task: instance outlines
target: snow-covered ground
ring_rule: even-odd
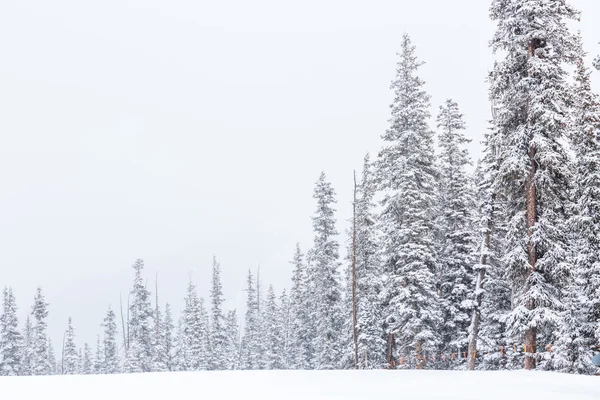
[[[600,377],[574,376],[552,373],[516,371],[512,372],[461,372],[427,371],[227,371],[221,372],[161,373],[103,376],[0,377],[0,399],[45,399],[78,400],[101,399],[106,400],[125,399],[129,400],[228,399],[250,399],[271,400],[313,399],[375,400],[394,399],[443,400],[520,400],[600,400]]]

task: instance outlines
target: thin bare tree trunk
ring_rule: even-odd
[[[66,331],[63,335],[62,351],[61,362],[61,374],[65,375],[64,374],[64,367],[65,349],[65,345]]]
[[[123,343],[125,351],[127,351],[127,345],[126,330],[125,326],[124,317],[122,306],[122,298],[120,293],[120,309],[122,325],[123,341]]]
[[[469,338],[468,355],[468,369],[473,370],[475,369],[475,360],[477,352],[477,345],[479,333],[481,317],[481,309],[483,298],[483,285],[488,264],[489,250],[491,242],[494,209],[493,205],[496,196],[492,193],[487,218],[486,228],[482,243],[480,258],[479,269],[476,280],[475,299],[475,305],[472,319],[471,330]]]
[[[535,177],[537,170],[537,166],[535,158],[536,154],[535,149],[530,143],[529,156],[530,170],[527,178],[526,195],[526,207],[527,233],[529,237],[527,249],[528,255],[528,261],[530,266],[527,271],[526,280],[530,275],[536,271],[537,257],[537,250],[535,245],[532,241],[532,237],[537,220],[537,192],[535,182]],[[525,369],[530,370],[536,368],[536,361],[535,357],[537,333],[535,327],[529,327],[526,331],[525,344],[526,348],[525,357]],[[529,58],[534,57],[535,49],[535,44],[532,40],[529,45]],[[536,308],[536,303],[532,301],[526,306],[531,310]]]
[[[354,170],[354,184],[353,207],[353,226],[352,249],[352,296],[353,318],[353,328],[354,350],[354,364],[355,369],[359,369],[358,352],[358,342],[357,319],[357,296],[356,267],[357,230],[356,223],[356,210],[357,192],[356,173]]]

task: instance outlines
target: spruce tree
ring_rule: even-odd
[[[555,328],[561,324],[561,314],[564,308],[561,299],[561,290],[569,269],[566,245],[566,212],[569,208],[568,190],[572,175],[568,158],[563,144],[568,128],[567,74],[563,65],[574,59],[575,38],[568,28],[567,21],[578,18],[578,13],[564,0],[493,0],[491,7],[491,16],[497,27],[491,46],[494,52],[501,52],[503,57],[496,65],[492,74],[491,98],[496,107],[494,134],[500,162],[498,179],[506,200],[507,235],[504,261],[509,269],[514,289],[513,308],[507,317],[507,329],[514,340],[525,344],[525,369],[536,368],[537,353],[544,350],[537,342],[550,343],[554,341]]]
[[[282,317],[280,307],[277,303],[275,292],[272,285],[270,285],[267,292],[267,297],[264,312],[264,323],[266,336],[264,338],[266,352],[265,357],[265,369],[274,370],[280,370],[284,368],[283,356],[284,354],[284,337]]]
[[[132,265],[135,272],[133,287],[131,292],[132,300],[129,311],[129,346],[127,350],[125,364],[125,372],[150,372],[152,369],[152,357],[153,353],[152,344],[152,322],[153,314],[150,302],[150,293],[147,289],[143,281],[141,274],[144,264],[143,259],[139,259]]]
[[[577,52],[575,82],[572,90],[570,136],[575,163],[575,181],[576,183],[574,213],[570,225],[572,229],[571,246],[574,254],[573,265],[569,282],[563,294],[566,310],[558,341],[555,345],[555,353],[554,367],[562,372],[591,374],[599,371],[592,365],[590,346],[600,343],[600,176],[600,99],[591,89],[590,73],[585,64],[585,55],[580,36],[577,41]]]
[[[32,342],[31,366],[31,375],[48,375],[50,372],[50,364],[48,358],[48,340],[46,331],[47,331],[48,304],[45,300],[41,287],[38,287],[36,293],[32,310],[32,314],[35,322],[33,327],[32,336],[33,344]]]
[[[466,146],[470,141],[464,134],[466,127],[464,120],[457,103],[448,99],[441,108],[437,117],[438,143],[441,149],[439,186],[440,216],[438,220],[438,228],[441,232],[440,261],[438,272],[439,286],[444,322],[441,332],[443,353],[455,352],[462,353],[467,349],[468,330],[470,323],[470,303],[468,297],[472,290],[473,273],[472,269],[473,261],[472,214],[473,200],[470,188],[470,180],[465,167],[471,164]]]
[[[213,258],[212,281],[212,285],[210,293],[211,299],[211,344],[210,369],[215,370],[222,370],[227,368],[227,357],[225,353],[227,339],[225,329],[225,318],[223,314],[222,305],[224,301],[223,291],[220,276],[220,265],[214,256]]]
[[[190,278],[185,301],[185,307],[182,314],[181,321],[181,331],[178,338],[179,344],[179,353],[178,357],[179,369],[187,371],[205,370],[208,366],[208,350],[207,346],[208,342],[208,322],[207,313],[203,304],[204,300],[198,297],[196,287]]]
[[[312,285],[308,273],[308,266],[305,260],[299,244],[297,244],[294,256],[291,262],[293,266],[292,287],[290,293],[290,312],[290,322],[289,369],[307,370],[312,368],[314,360],[314,354],[313,339],[315,335],[315,321],[312,317],[313,308],[311,308],[314,300],[311,296],[312,294]]]
[[[84,344],[83,353],[83,360],[81,373],[87,375],[93,374],[94,372],[92,354],[91,347],[86,343]]]
[[[174,334],[173,336],[174,326],[173,319],[170,305],[168,302],[165,307],[164,330],[164,339],[165,357],[167,369],[169,371],[175,371],[175,364],[174,359],[175,351]]]
[[[121,371],[118,352],[117,337],[117,330],[116,315],[110,306],[103,321],[102,326],[104,328],[103,351],[102,363],[101,367],[102,373],[109,374],[115,374]],[[97,348],[101,347],[98,344]]]
[[[79,356],[76,345],[75,340],[75,334],[74,329],[72,323],[72,319],[70,316],[68,320],[68,326],[64,338],[63,369],[62,373],[67,375],[71,375],[78,374],[79,370]]]
[[[22,362],[20,370],[20,375],[28,376],[33,374],[33,365],[34,339],[34,332],[32,323],[29,315],[27,315],[22,337],[23,337],[23,344],[21,347],[21,357]]]
[[[225,326],[226,326],[227,339],[225,353],[226,369],[231,370],[239,369],[240,365],[240,344],[239,329],[236,310],[232,310],[227,313]]]
[[[282,369],[291,369],[291,361],[290,357],[291,347],[291,324],[290,305],[288,296],[286,290],[284,289],[281,294],[279,298],[280,309],[279,312],[279,317],[282,324]]]
[[[389,127],[383,137],[385,144],[379,154],[378,167],[378,185],[383,197],[379,222],[382,239],[381,247],[384,273],[387,277],[383,297],[387,305],[384,316],[388,332],[394,336],[399,356],[410,355],[406,366],[424,367],[426,353],[434,352],[440,344],[438,328],[441,324],[441,312],[435,282],[437,260],[434,239],[434,219],[436,215],[435,189],[437,181],[437,172],[434,161],[433,133],[428,125],[430,98],[424,89],[424,83],[417,75],[418,68],[424,63],[417,60],[415,47],[406,33],[402,40],[402,48],[397,66],[397,74],[391,85],[395,95]]]
[[[22,336],[19,330],[18,326],[17,307],[15,298],[11,288],[5,287],[3,291],[3,304],[2,313],[0,316],[0,375],[5,376],[15,376],[20,374],[21,370],[21,352]]]
[[[162,372],[168,370],[166,355],[166,346],[164,330],[164,323],[158,300],[158,288],[157,288],[155,309],[154,314],[154,323],[152,339],[153,361],[152,370],[155,372]]]
[[[338,271],[339,263],[339,245],[336,239],[337,232],[333,206],[336,202],[334,189],[327,180],[324,172],[322,172],[315,186],[313,197],[317,203],[317,207],[312,218],[315,237],[313,247],[314,257],[314,265],[312,269],[314,282],[316,334],[313,340],[313,344],[315,351],[315,369],[339,369],[341,358],[341,332],[342,328],[341,313],[341,289]]]
[[[49,376],[50,375],[58,375],[57,370],[58,372],[57,366],[57,362],[55,353],[53,343],[50,338],[49,340],[48,338],[48,358],[50,366]]]
[[[105,373],[104,366],[104,357],[103,350],[101,346],[101,342],[100,335],[97,335],[96,342],[96,347],[94,360],[93,365],[93,373],[96,374],[103,374]]]
[[[249,269],[247,280],[247,296],[244,332],[241,344],[241,369],[247,370],[260,369],[258,342],[263,338],[259,338],[258,333],[259,326],[258,325],[258,300],[256,294],[255,282],[251,271]]]

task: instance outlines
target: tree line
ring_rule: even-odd
[[[580,15],[566,0],[493,0],[489,14],[497,26],[490,48],[499,57],[488,77],[492,116],[483,140],[484,150],[471,173],[466,120],[455,100],[448,99],[436,113],[433,128],[430,97],[418,72],[422,64],[408,35],[403,36],[392,89],[394,96],[388,128],[382,136],[383,144],[376,157],[365,156],[359,178],[355,178],[352,224],[342,245],[335,215],[336,193],[323,172],[314,187],[315,210],[312,219],[315,240],[304,253],[299,244],[292,258],[292,289],[277,294],[271,285],[265,292],[258,277],[248,271],[245,316],[241,325],[235,310],[225,311],[219,264],[214,258],[209,304],[205,304],[190,279],[183,311],[176,322],[169,306],[154,300],[142,277],[143,260],[135,261],[131,303],[119,315],[109,307],[94,349],[88,344],[78,349],[73,324],[69,319],[59,354],[46,335],[48,307],[40,288],[36,293],[32,310],[22,329],[17,321],[16,302],[11,289],[6,287],[0,324],[0,373],[4,375],[29,375],[244,369],[428,368],[433,369],[537,369],[586,374],[599,372],[591,363],[592,347],[600,343],[600,101],[592,89],[581,36],[569,28]],[[346,246],[345,259],[340,256],[340,246]]]

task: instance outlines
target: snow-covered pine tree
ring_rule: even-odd
[[[339,244],[336,239],[337,235],[334,204],[336,203],[335,192],[331,185],[327,180],[323,171],[316,183],[313,196],[317,203],[317,207],[312,218],[314,234],[313,257],[313,266],[312,270],[314,283],[316,334],[313,340],[313,344],[315,351],[315,361],[314,368],[319,369],[338,369],[341,361],[341,351],[342,311],[340,278],[338,273],[339,261]]]
[[[65,333],[64,339],[63,364],[63,369],[62,373],[68,375],[73,375],[79,373],[79,356],[76,345],[75,340],[75,334],[74,329],[72,323],[72,318],[69,316],[67,329]]]
[[[506,198],[507,235],[504,259],[510,271],[514,289],[513,308],[506,321],[511,336],[520,343],[525,342],[525,369],[536,368],[537,354],[546,345],[553,341],[553,329],[560,325],[563,306],[560,297],[561,285],[568,270],[566,242],[566,219],[565,212],[568,208],[568,188],[572,177],[569,160],[563,144],[568,128],[568,88],[564,64],[574,59],[575,37],[568,29],[567,21],[578,18],[578,12],[570,6],[566,0],[493,0],[491,7],[491,17],[497,26],[491,45],[494,52],[500,52],[504,56],[496,65],[492,74],[490,96],[496,107],[494,134],[497,138],[499,165],[498,179]]]
[[[255,343],[256,353],[256,365],[255,369],[266,369],[267,365],[266,358],[267,349],[265,341],[257,338],[265,338],[268,334],[266,330],[265,317],[265,300],[262,293],[260,275],[260,264],[257,269],[256,280],[256,337],[257,339]]]
[[[152,370],[155,372],[163,372],[168,370],[166,356],[164,328],[164,324],[162,314],[160,308],[158,296],[158,282],[156,282],[155,297],[154,324],[152,336],[152,345],[153,353]]]
[[[152,322],[153,314],[150,302],[150,293],[147,289],[141,276],[141,272],[144,267],[144,263],[142,259],[137,259],[133,266],[135,273],[133,287],[131,291],[131,295],[132,299],[129,310],[129,346],[126,353],[126,357],[124,366],[125,372],[131,373],[136,372],[148,372],[152,371]]]
[[[25,375],[27,376],[32,375],[33,363],[32,365],[33,355],[34,334],[33,325],[31,319],[28,314],[27,316],[22,336],[23,340],[22,346],[20,347],[21,353],[21,358],[22,362],[20,370],[20,375]]]
[[[380,294],[382,290],[382,282],[381,278],[382,268],[379,245],[379,239],[377,234],[374,196],[376,191],[376,183],[374,177],[373,165],[370,160],[369,153],[364,158],[362,176],[358,189],[358,195],[356,207],[356,252],[357,308],[358,356],[359,368],[370,369],[381,368],[385,362],[385,350],[386,346],[384,326],[382,319],[382,304],[380,298]]]
[[[173,331],[174,331],[174,326],[171,308],[168,302],[165,307],[164,330],[164,337],[165,357],[167,369],[169,371],[175,371],[175,347]]]
[[[210,361],[209,365],[211,370],[220,370],[227,369],[227,356],[225,352],[227,345],[227,340],[225,328],[225,318],[222,307],[224,300],[223,290],[220,275],[220,266],[215,256],[213,256],[212,285],[210,293],[211,299],[211,322],[210,326],[211,344]]]
[[[445,354],[455,352],[461,354],[467,350],[468,340],[468,329],[470,324],[471,304],[468,298],[472,291],[473,273],[472,269],[473,263],[472,255],[474,250],[472,232],[472,217],[473,197],[471,191],[470,180],[465,167],[471,164],[466,145],[471,141],[465,135],[466,124],[457,103],[449,99],[441,106],[437,117],[438,143],[441,150],[440,158],[439,201],[440,215],[437,228],[440,232],[441,240],[438,253],[440,258],[438,270],[439,291],[444,321],[440,331],[442,344],[441,352]]]
[[[198,297],[196,286],[190,278],[185,299],[185,306],[181,318],[181,329],[178,340],[179,351],[178,358],[178,370],[190,371],[205,370],[208,366],[208,350],[207,346],[208,342],[208,316],[203,304],[204,300]]]
[[[227,339],[225,351],[226,369],[231,370],[239,369],[240,363],[240,346],[239,329],[236,310],[232,310],[227,313],[225,324],[226,335]]]
[[[574,255],[570,283],[564,290],[563,297],[566,307],[565,320],[561,327],[559,337],[555,347],[553,364],[556,369],[562,372],[589,374],[599,372],[592,364],[590,346],[600,343],[600,243],[600,232],[600,98],[592,91],[589,71],[585,63],[585,55],[580,35],[577,42],[577,52],[575,81],[572,92],[571,113],[572,119],[570,136],[575,164],[575,208],[571,223],[573,235],[571,245]]]
[[[48,304],[45,300],[41,287],[37,288],[31,315],[32,314],[35,322],[33,328],[32,336],[33,342],[32,341],[31,368],[31,375],[48,375],[50,372],[50,364],[48,358],[48,339],[46,331],[47,330]]]
[[[21,367],[22,353],[21,349],[22,341],[22,336],[19,330],[18,326],[17,307],[15,298],[12,289],[5,287],[3,291],[3,304],[2,313],[0,317],[0,375],[5,376],[15,376],[21,374]]]
[[[291,365],[289,356],[291,351],[290,346],[290,321],[291,323],[290,314],[290,307],[288,295],[286,290],[284,289],[281,294],[279,298],[279,302],[280,306],[279,313],[280,313],[279,317],[282,324],[282,369],[289,369]]]
[[[86,343],[84,344],[83,353],[83,357],[82,368],[81,373],[84,374],[89,375],[94,373],[91,347]]]
[[[54,348],[53,343],[50,338],[49,340],[48,338],[48,358],[50,366],[49,376],[50,375],[57,375],[58,373],[57,366],[57,362]]]
[[[247,280],[247,296],[244,332],[241,344],[241,353],[240,357],[241,363],[241,369],[246,370],[259,369],[260,365],[258,358],[259,354],[258,343],[262,338],[259,337],[258,314],[258,302],[256,293],[255,282],[251,270],[249,270]]]
[[[423,367],[425,363],[424,355],[435,351],[440,344],[438,330],[442,320],[435,279],[437,259],[433,235],[436,210],[435,192],[437,173],[434,160],[433,133],[428,125],[430,98],[423,88],[424,83],[417,75],[417,70],[422,64],[415,55],[415,47],[406,33],[402,40],[402,48],[397,66],[397,74],[391,85],[395,95],[389,127],[382,137],[385,142],[377,164],[378,185],[383,197],[379,223],[382,239],[381,247],[384,272],[387,278],[383,296],[386,302],[385,319],[388,332],[394,335],[399,357],[405,356],[408,361],[405,365]]]
[[[115,374],[121,371],[118,352],[117,337],[117,329],[116,316],[110,305],[103,321],[102,326],[104,330],[102,366],[101,367],[102,373],[109,374]]]
[[[304,261],[304,257],[298,243],[292,262],[293,267],[292,286],[290,293],[289,307],[290,309],[290,339],[288,359],[290,369],[296,369],[305,370],[312,369],[314,357],[313,339],[315,335],[315,321],[311,317],[312,312],[311,307],[313,299],[311,298],[312,288],[312,283],[308,275],[308,266]]]
[[[272,370],[279,370],[284,369],[283,355],[284,355],[283,341],[284,339],[283,324],[280,306],[278,305],[274,289],[272,285],[270,285],[267,292],[267,297],[263,313],[264,317],[263,320],[266,335],[264,338],[266,352],[265,355],[265,369]]]
[[[93,373],[96,374],[103,374],[105,373],[104,366],[104,355],[101,343],[100,335],[97,335],[96,342],[96,347],[94,359],[93,364]]]

